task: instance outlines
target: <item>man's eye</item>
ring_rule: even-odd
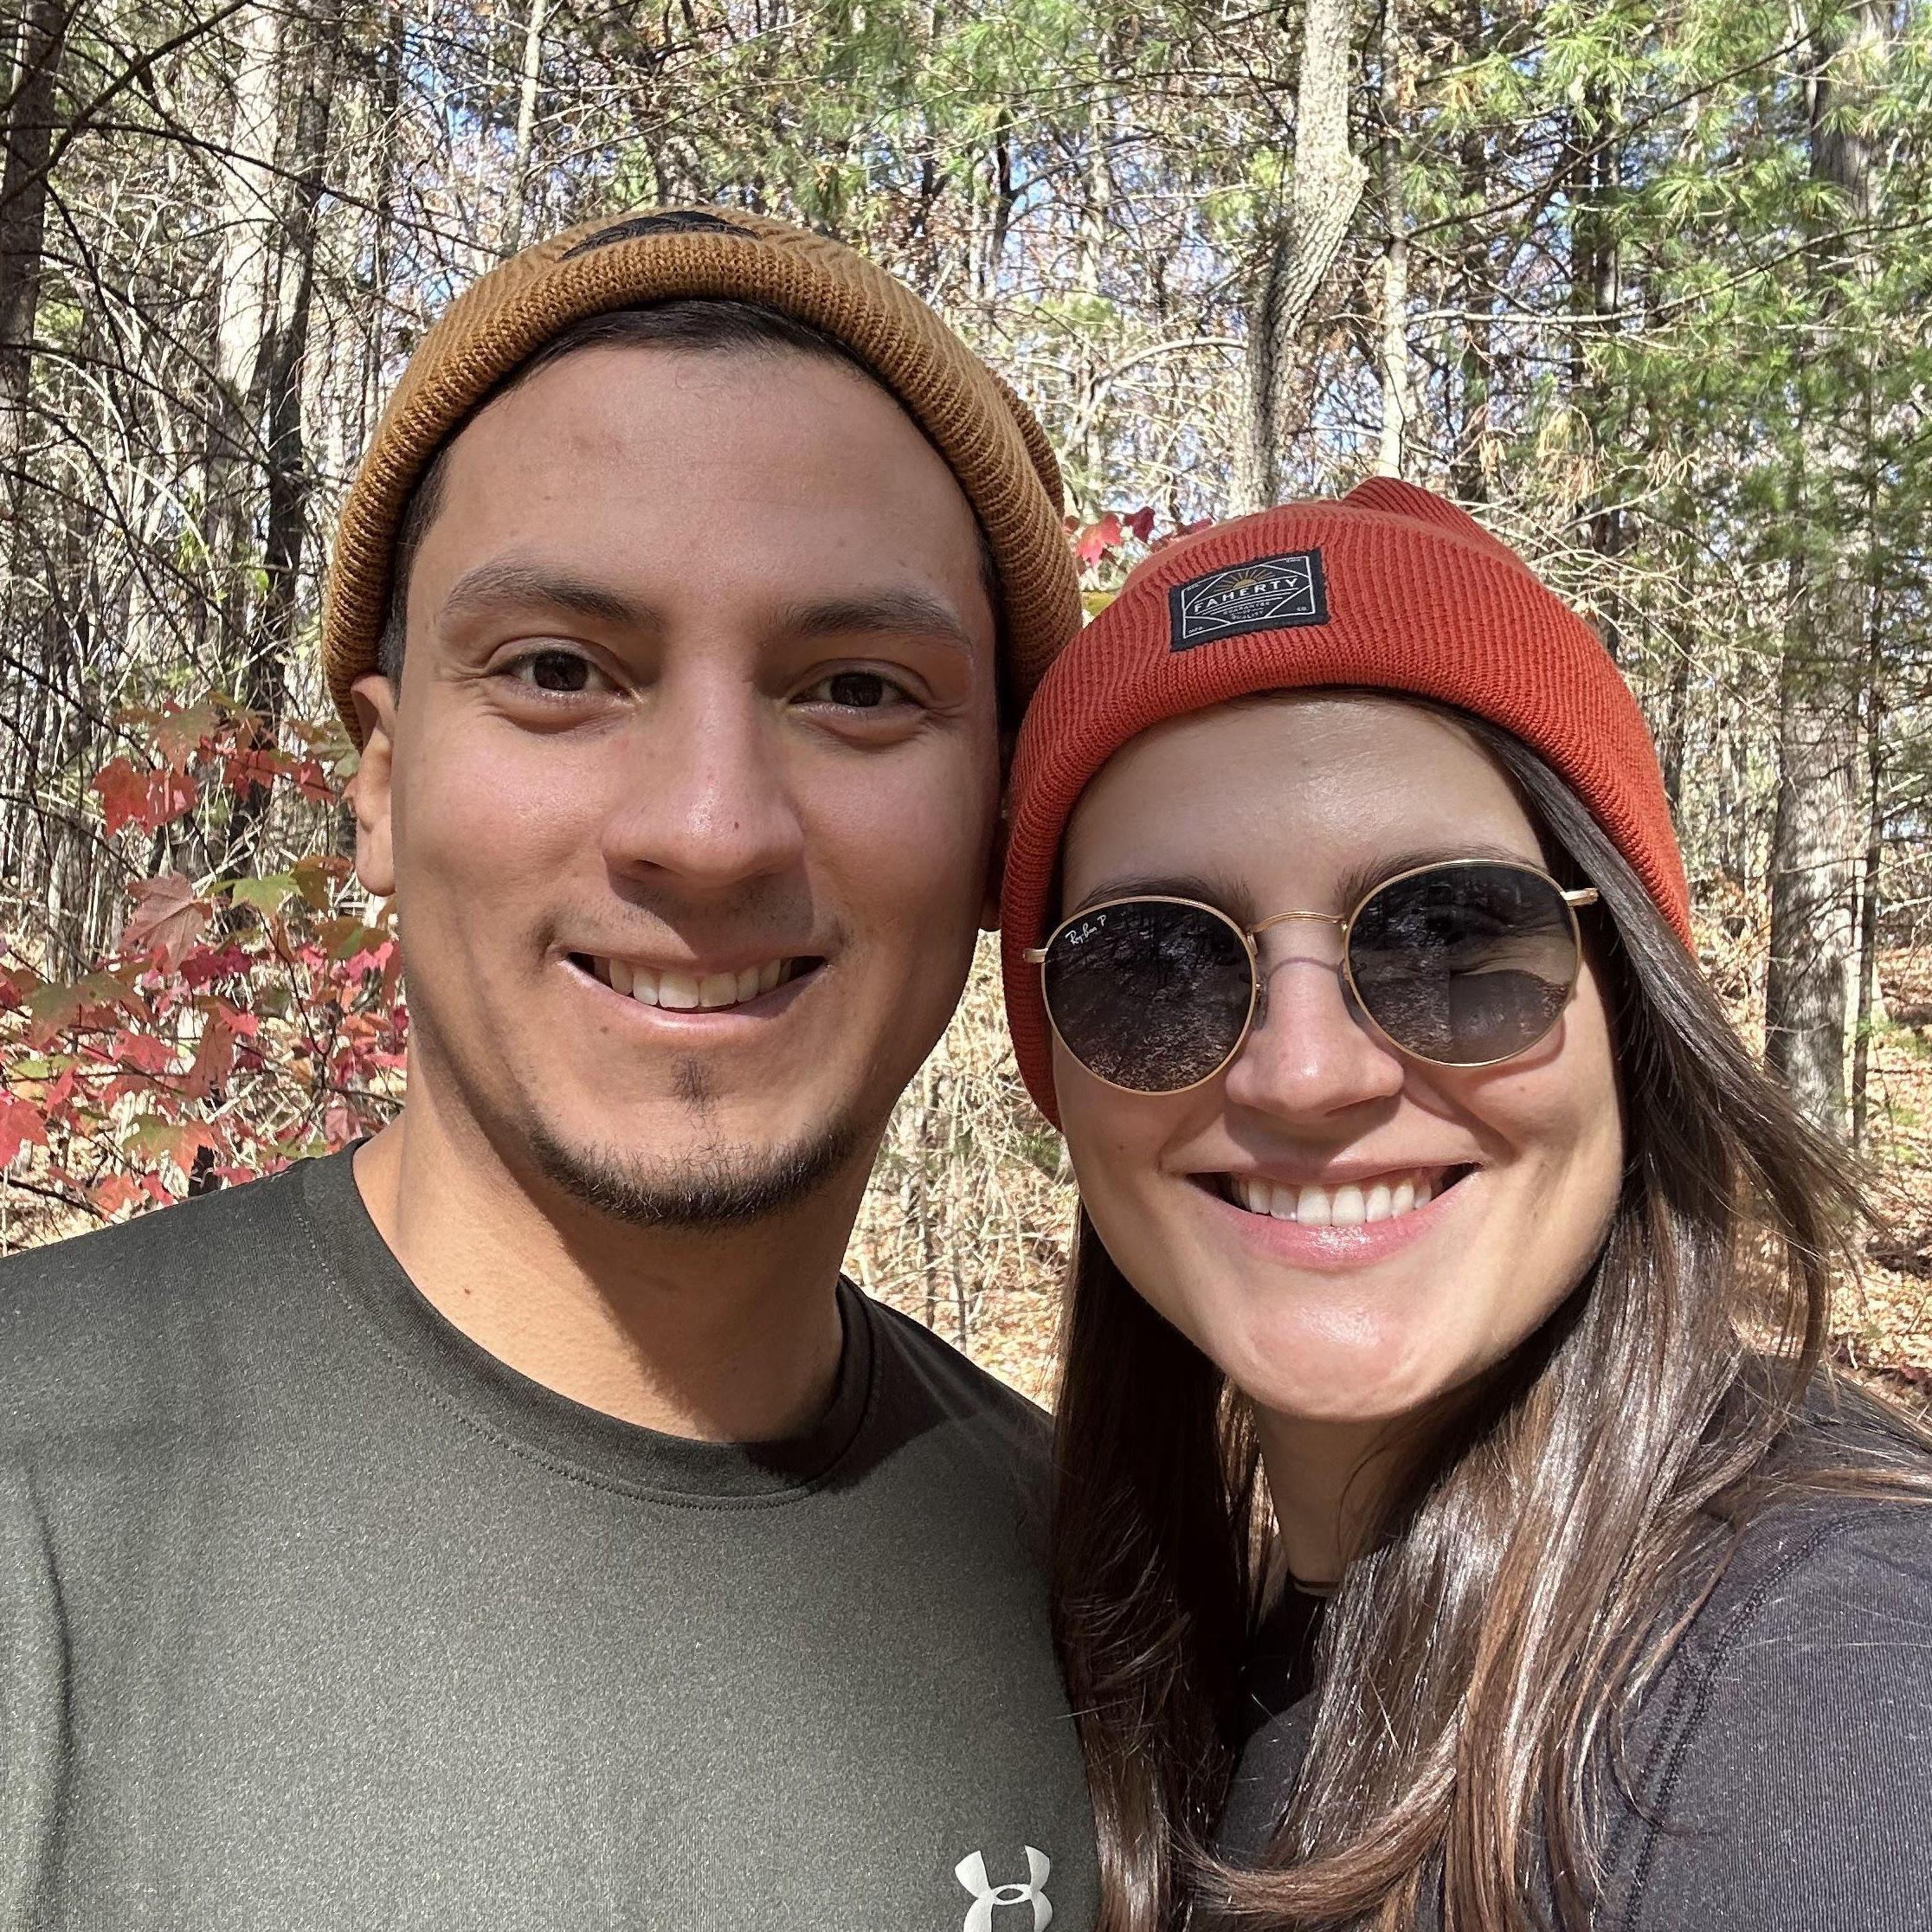
[[[832,674],[811,686],[804,695],[809,701],[829,704],[845,709],[875,710],[906,698],[905,690],[880,673],[861,671],[848,671]]]
[[[518,660],[510,668],[518,682],[546,693],[567,695],[581,694],[609,682],[589,660],[571,651],[545,650],[534,653]]]

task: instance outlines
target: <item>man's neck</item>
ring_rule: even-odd
[[[574,1201],[538,1176],[512,1172],[480,1132],[456,1145],[431,1107],[414,1103],[354,1156],[357,1188],[377,1230],[422,1296],[472,1341],[525,1376],[578,1403],[636,1425],[691,1439],[740,1442],[775,1440],[806,1429],[831,1399],[842,1347],[835,1284],[866,1174],[863,1161],[802,1206],[741,1229],[696,1231],[628,1227]]]

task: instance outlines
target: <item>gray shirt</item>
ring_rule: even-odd
[[[1601,1886],[1591,1922],[1598,1932],[1922,1932],[1932,1924],[1932,1505],[1821,1496],[1790,1500],[1754,1522],[1658,1678],[1625,1712],[1625,1752],[1600,1768]],[[1311,1665],[1322,1608],[1290,1594],[1260,1631],[1244,1685],[1250,1733],[1220,1829],[1219,1850],[1236,1864],[1258,1864],[1292,1796],[1312,1729],[1317,1696]],[[1420,1932],[1441,1925],[1439,1899],[1427,1895],[1414,1922]],[[1549,1915],[1551,1890],[1529,1903]]]
[[[525,1380],[470,1343],[418,1295],[369,1221],[344,1155],[0,1265],[0,1929],[370,1929],[800,1928],[821,1932],[1086,1931],[1097,1911],[1092,1816],[1047,1627],[1036,1500],[1046,1452],[1042,1419],[934,1336],[843,1285],[844,1356],[830,1407],[802,1438],[754,1449],[674,1440],[587,1410]]]

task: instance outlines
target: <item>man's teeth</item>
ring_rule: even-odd
[[[1228,1175],[1228,1190],[1235,1203],[1251,1213],[1313,1226],[1356,1226],[1403,1216],[1428,1203],[1442,1188],[1445,1181],[1440,1169],[1387,1175],[1365,1184],[1344,1184],[1333,1188],[1278,1184],[1262,1177]]]
[[[697,975],[673,970],[660,971],[615,959],[597,959],[594,963],[596,976],[615,989],[645,1004],[676,1010],[720,1009],[741,1004],[770,992],[795,976],[799,962],[782,959],[737,972]]]

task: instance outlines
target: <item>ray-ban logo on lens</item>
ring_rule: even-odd
[[[1169,591],[1171,651],[1181,652],[1223,638],[1265,630],[1327,623],[1330,616],[1319,550],[1265,557],[1227,567],[1175,586]]]
[[[1031,1906],[1032,1932],[1045,1932],[1054,1914],[1044,1890],[1053,1868],[1046,1854],[1028,1845],[1024,1848],[1028,1871],[1027,1881],[994,1885],[990,1880],[984,1854],[977,1850],[961,1860],[955,1868],[955,1876],[974,1899],[963,1922],[963,1932],[994,1932],[995,1908]]]

